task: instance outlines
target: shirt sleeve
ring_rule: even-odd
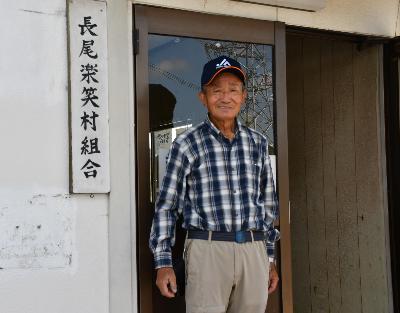
[[[275,242],[280,239],[280,235],[279,230],[274,227],[274,222],[279,216],[279,207],[278,202],[273,175],[271,164],[271,160],[269,156],[268,152],[265,153],[263,170],[261,180],[262,178],[263,197],[264,195],[265,213],[264,221],[267,228],[266,249],[269,259],[275,259]]]
[[[166,171],[163,180],[155,206],[155,212],[151,229],[149,244],[151,250],[154,256],[155,268],[168,267],[172,267],[172,257],[171,248],[175,242],[175,226],[178,213],[178,209],[183,207],[184,200],[186,189],[186,176],[188,171],[189,163],[187,158],[182,151],[181,147],[178,143],[174,142],[170,149],[166,167]]]

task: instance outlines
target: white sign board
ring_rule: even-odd
[[[106,193],[110,191],[109,159],[109,129],[108,118],[107,41],[106,3],[101,1],[85,0],[69,0],[70,61],[71,99],[71,113],[70,118],[72,158],[71,162],[72,170],[72,193]]]
[[[316,11],[324,9],[326,6],[326,0],[235,0],[233,1],[245,2],[258,3],[262,4],[275,6],[282,7],[297,9],[311,11]]]
[[[158,180],[159,184],[161,184],[164,176],[165,174],[167,159],[170,147],[172,144],[173,139],[172,138],[172,129],[166,129],[164,130],[156,131],[155,130],[154,135],[156,146],[156,151],[158,158]]]

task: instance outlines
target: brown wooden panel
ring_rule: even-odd
[[[341,312],[361,312],[360,271],[359,264],[360,260],[358,242],[356,189],[355,164],[354,125],[353,80],[353,44],[342,42],[334,42],[334,86],[335,116],[335,140],[336,162],[337,198],[339,241],[340,267],[341,282],[340,284],[342,304]]]
[[[379,154],[378,132],[376,104],[378,100],[378,47],[374,46],[360,51],[354,48],[354,78],[355,132],[357,196],[358,224],[360,251],[362,313],[388,312],[385,255],[384,217],[383,211],[380,207],[383,202],[382,188],[380,185],[378,152]]]
[[[327,273],[327,286],[329,298],[329,313],[341,313],[340,307],[341,303],[340,276],[339,265],[339,245],[338,222],[338,213],[336,199],[336,190],[335,157],[335,121],[334,114],[335,110],[334,103],[333,66],[333,41],[329,39],[323,39],[321,42],[321,86],[322,122],[323,144],[323,189],[325,213],[326,241]]]
[[[138,14],[146,16],[149,23],[149,32],[151,33],[175,35],[202,38],[209,38],[253,43],[274,44],[274,22],[237,17],[233,18],[228,16],[207,14],[196,12],[192,12],[186,11],[152,7],[137,5],[135,7]],[[263,31],[244,31],[249,29],[258,30]],[[169,26],[166,27],[166,20]]]
[[[379,177],[379,131],[377,106],[379,95],[379,56],[377,47],[371,47],[358,51],[356,44],[337,39],[312,37],[290,34],[287,41],[289,158],[290,174],[290,193],[292,204],[292,248],[294,305],[295,312],[355,312],[388,312],[388,302],[383,201],[383,195]]]
[[[289,165],[291,212],[291,231],[293,275],[293,295],[294,311],[304,313],[311,312],[309,261],[308,222],[306,200],[306,190],[304,182],[305,175],[304,136],[304,114],[303,91],[303,56],[302,49],[303,45],[301,37],[288,35],[287,40],[287,85],[288,107],[288,117]]]
[[[309,250],[310,270],[311,296],[311,302],[312,312],[329,312],[329,307],[327,281],[326,247],[325,224],[325,219],[323,189],[324,188],[323,177],[322,125],[321,88],[321,62],[320,39],[305,38],[303,41],[304,83],[304,105],[305,127],[305,143],[304,145],[306,165],[306,175],[305,179],[308,221]]]

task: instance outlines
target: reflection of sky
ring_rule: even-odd
[[[209,60],[204,47],[205,43],[215,45],[216,41],[208,40],[201,40],[193,38],[156,35],[149,35],[149,80],[151,84],[161,84],[174,94],[177,102],[175,106],[174,117],[174,125],[179,126],[188,123],[184,121],[190,120],[189,123],[195,125],[204,120],[207,111],[198,99],[197,94],[200,89],[200,79],[203,65]],[[261,59],[251,59],[237,58],[244,66],[248,65],[259,73],[263,72],[260,60],[264,61],[268,72],[272,73],[272,50],[271,46],[256,45],[263,53]],[[264,91],[267,93],[268,102],[272,105],[272,87]],[[273,129],[269,129],[268,136],[270,139],[270,143],[274,143],[273,136]],[[212,58],[218,55],[212,52]],[[258,98],[265,104],[264,100]],[[243,46],[243,43],[237,46]]]
[[[154,35],[149,35],[149,63],[155,65],[164,72],[162,73],[150,69],[149,76],[150,83],[156,83],[161,84],[172,92],[175,96],[177,100],[174,115],[174,122],[178,122],[178,126],[189,118],[194,125],[204,120],[207,111],[198,99],[197,94],[199,90],[195,90],[192,85],[186,84],[186,82],[196,85],[200,88],[200,79],[203,66],[208,60],[203,47],[200,41],[192,38],[177,37]],[[183,80],[177,81],[176,77]],[[172,73],[174,76],[167,74]]]

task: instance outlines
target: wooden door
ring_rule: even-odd
[[[299,312],[389,312],[388,256],[386,248],[386,232],[384,190],[381,147],[382,125],[380,114],[380,71],[381,57],[379,45],[358,46],[359,38],[318,34],[305,34],[301,32],[291,32],[287,36],[289,158],[290,180],[290,195],[292,207],[292,236],[294,311]]]

